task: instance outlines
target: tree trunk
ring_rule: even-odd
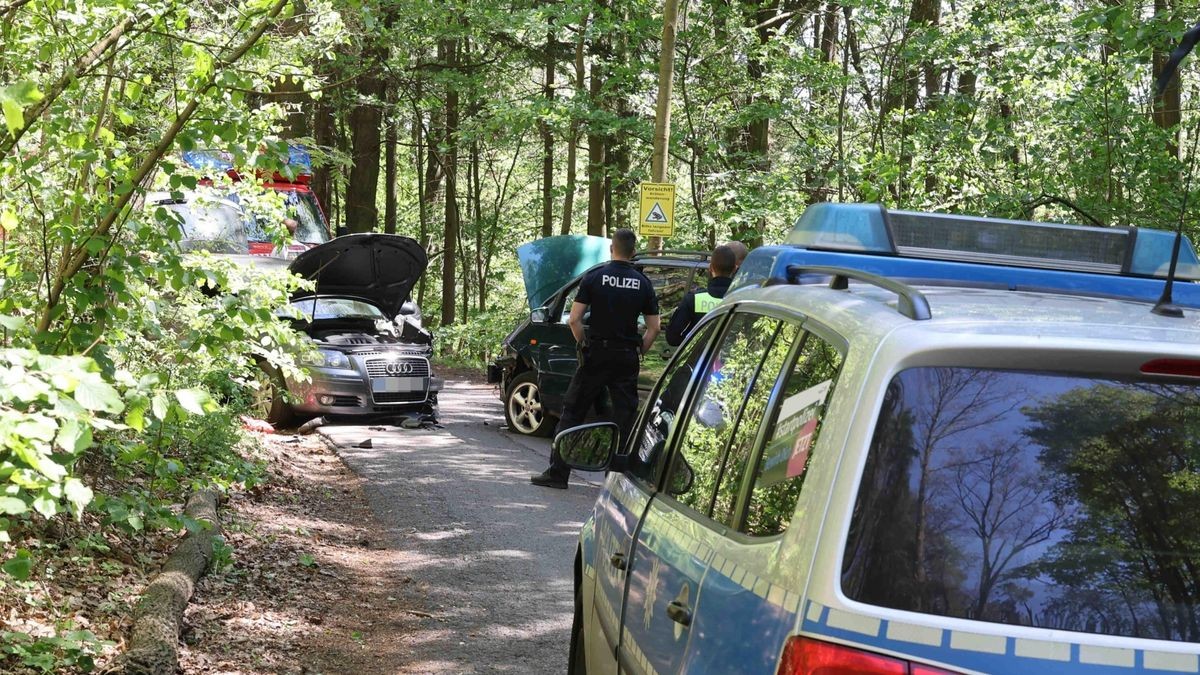
[[[829,2],[825,10],[823,27],[821,31],[819,43],[821,47],[823,58],[826,63],[833,63],[837,54],[837,40],[839,29],[839,19],[841,11],[840,5],[835,2]]]
[[[553,162],[554,140],[552,129],[544,116],[539,125],[543,142],[542,165],[542,238],[554,235],[553,201],[554,161]],[[555,95],[554,85],[556,65],[553,53],[554,39],[553,31],[548,31],[545,52],[543,95],[548,113],[552,110]]]
[[[568,143],[567,168],[562,223],[560,233],[564,235],[570,234],[572,221],[576,182],[577,148],[580,140],[582,120],[576,111],[572,118]],[[574,65],[575,71],[574,90],[575,103],[584,98],[585,76],[585,37],[588,20],[586,15],[581,22],[576,43]]]
[[[215,490],[199,490],[188,499],[184,512],[187,517],[201,524],[201,529],[188,533],[169,556],[161,569],[150,582],[134,609],[133,624],[127,650],[104,672],[131,675],[174,673],[178,668],[178,644],[183,615],[196,584],[213,558],[213,538],[222,532],[217,513],[217,494]]]
[[[587,226],[589,235],[598,236],[605,236],[606,137],[594,123],[589,123],[587,132],[588,142],[588,215]],[[592,60],[589,96],[592,109],[600,109],[604,108],[603,91],[606,74],[602,63],[605,53],[603,38],[595,37],[591,45]],[[604,3],[598,3],[597,10],[604,9]]]
[[[282,131],[284,137],[290,139],[306,137],[310,135],[309,120],[306,110],[307,106],[310,102],[310,97],[305,93],[298,77],[285,76],[276,81],[272,88],[273,100],[282,105],[286,112],[286,116]]]
[[[1177,69],[1161,96],[1154,96],[1152,114],[1155,125],[1161,129],[1172,131],[1171,138],[1166,147],[1167,152],[1171,157],[1178,158],[1179,154],[1178,138],[1181,119],[1181,69]],[[1156,80],[1169,58],[1169,52],[1156,45],[1153,55],[1153,72]],[[1171,3],[1167,0],[1154,0],[1155,18],[1166,21],[1171,11]]]
[[[333,148],[335,141],[335,123],[331,106],[327,97],[322,97],[316,104],[314,124],[314,140],[317,146],[328,149]],[[312,189],[317,200],[330,220],[330,225],[333,226],[332,198],[333,182],[332,170],[326,162],[314,168],[312,183]]]
[[[418,171],[420,183],[421,203],[424,214],[420,241],[428,251],[432,243],[434,228],[430,220],[433,209],[437,202],[443,174],[443,168],[438,139],[444,132],[444,109],[431,112],[428,128],[422,127],[425,133],[420,147],[424,149],[424,157]],[[424,299],[427,275],[422,275],[419,290],[419,307]],[[445,58],[439,47],[438,58]]]
[[[425,194],[425,141],[423,113],[417,103],[420,99],[420,89],[414,98],[412,134],[414,155],[414,174],[418,208],[418,240],[424,247],[428,247],[427,233],[428,229],[428,210]],[[417,287],[417,307],[423,307],[426,287],[425,279],[427,275],[422,274]]]
[[[345,216],[347,226],[351,232],[371,232],[378,226],[378,212],[376,204],[380,163],[382,110],[381,104],[384,92],[384,83],[378,75],[378,68],[371,65],[357,79],[357,92],[362,100],[355,106],[350,115],[353,161],[346,192]],[[364,60],[373,64],[382,62],[386,53],[376,47],[364,54]]]
[[[484,269],[484,239],[483,235],[484,225],[482,214],[482,183],[480,175],[480,150],[478,140],[473,138],[471,146],[471,204],[475,226],[475,269],[478,292],[478,310],[481,314],[487,310],[487,290],[486,275]]]
[[[911,168],[913,163],[912,151],[908,146],[908,137],[912,130],[912,125],[908,118],[908,112],[917,109],[923,79],[926,96],[931,97],[937,92],[940,75],[933,63],[913,63],[909,58],[908,51],[915,35],[927,27],[937,25],[940,19],[940,0],[912,0],[909,17],[898,48],[899,68],[894,63],[890,70],[890,81],[884,93],[879,120],[878,132],[881,139],[891,113],[898,110],[904,110],[903,121],[898,126],[900,137],[899,159],[901,166],[899,182],[893,186],[894,197],[904,199],[908,189]]]
[[[622,123],[621,130],[612,136],[606,147],[607,183],[607,226],[610,234],[618,228],[627,227],[637,231],[636,219],[632,222],[628,220],[633,189],[633,185],[629,178],[631,171],[631,134],[623,129],[636,127],[638,115],[631,109],[630,96],[635,87],[622,82],[622,86],[613,87],[615,100],[610,101]],[[627,74],[637,70],[632,61],[628,31],[623,31],[617,46],[615,61],[620,72]],[[670,21],[670,50],[672,58],[671,69],[673,77],[673,56],[674,52],[675,18],[667,15],[677,10],[678,0],[668,0],[664,5],[664,25]],[[621,22],[632,21],[627,4]],[[670,107],[670,91],[668,87],[668,118]],[[669,146],[669,121],[667,142]],[[651,244],[650,248],[662,248]]]
[[[386,123],[386,136],[385,140],[386,148],[385,173],[385,202],[384,233],[395,234],[397,229],[397,196],[396,192],[397,170],[396,150],[397,146],[397,129],[398,125],[397,112],[394,105],[395,97],[394,91],[388,94],[389,107]]]
[[[458,87],[454,84],[447,84],[445,94],[445,143],[446,149],[443,159],[446,184],[445,197],[445,220],[442,257],[442,293],[441,326],[448,326],[454,323],[456,316],[456,278],[457,246],[460,225],[457,198],[457,154],[459,114]],[[458,44],[456,40],[447,40],[442,42],[442,50],[447,70],[452,71],[457,68]]]

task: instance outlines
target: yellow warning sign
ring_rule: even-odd
[[[671,237],[674,233],[675,184],[667,183],[641,183],[641,190],[639,228],[639,233],[644,236]]]

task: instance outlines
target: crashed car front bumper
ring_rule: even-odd
[[[309,367],[310,382],[289,382],[293,411],[305,415],[369,415],[425,408],[436,404],[437,394],[444,386],[444,380],[430,373],[427,359],[414,357],[390,358],[366,358],[350,355],[354,369],[338,369],[323,367]],[[380,363],[395,362],[423,362],[424,370],[418,369],[415,375],[405,376],[386,373]]]
[[[506,380],[509,378],[516,365],[517,359],[516,355],[511,353],[498,357],[487,366],[487,382],[490,384],[499,384],[503,386]]]

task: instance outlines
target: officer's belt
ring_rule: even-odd
[[[592,339],[588,341],[588,346],[593,348],[597,347],[605,349],[636,350],[636,345],[628,341],[617,340],[613,339]]]

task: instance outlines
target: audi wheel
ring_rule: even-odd
[[[509,429],[519,434],[529,436],[551,436],[558,420],[546,410],[534,371],[526,371],[519,374],[512,379],[507,390],[504,403],[506,421]]]
[[[262,363],[256,371],[257,386],[254,390],[252,408],[257,416],[278,428],[289,426],[295,421],[295,415],[291,406],[287,400],[287,388],[285,379],[279,371],[266,363]]]

